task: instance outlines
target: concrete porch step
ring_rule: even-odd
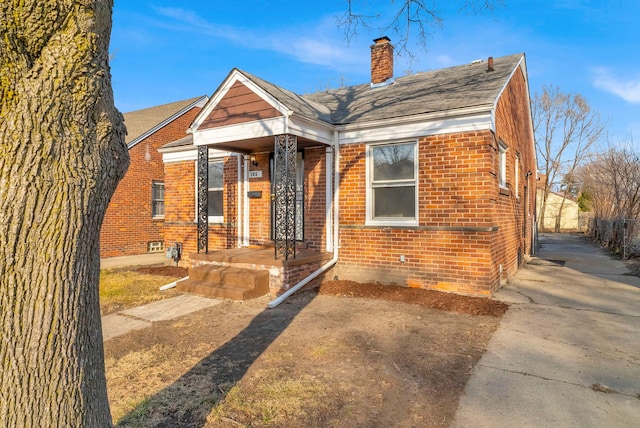
[[[178,283],[177,290],[219,299],[242,300],[252,299],[266,295],[269,291],[269,272],[265,270],[254,270],[224,266],[210,265],[202,265],[189,269],[189,279]]]

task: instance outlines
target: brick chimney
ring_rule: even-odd
[[[371,82],[372,86],[384,83],[393,77],[393,56],[394,46],[390,43],[390,39],[385,36],[380,38],[374,39],[374,43],[371,47]]]

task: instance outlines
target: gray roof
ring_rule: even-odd
[[[524,53],[494,58],[494,71],[487,71],[487,61],[478,62],[396,78],[391,84],[375,87],[365,84],[325,91],[302,96],[286,90],[247,73],[242,72],[264,90],[297,114],[336,125],[371,121],[429,113],[442,112],[471,107],[493,105],[516,67],[524,59]]]
[[[187,147],[194,147],[193,142],[193,134],[187,134],[186,136],[179,139],[171,142],[162,146],[160,150],[164,152],[167,151],[178,151]]]
[[[125,123],[127,130],[127,135],[124,141],[128,144],[179,112],[203,98],[203,96],[198,97],[166,104],[143,109],[123,114]]]

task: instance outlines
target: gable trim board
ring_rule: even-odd
[[[202,108],[210,98],[205,95],[198,98],[194,101],[188,105],[184,107],[175,113],[149,129],[145,132],[140,135],[127,144],[127,148],[130,149],[140,142],[172,122],[193,108],[198,107]]]

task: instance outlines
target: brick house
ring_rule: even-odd
[[[207,96],[199,97],[126,113],[124,117],[127,133],[125,141],[128,147],[130,159],[129,169],[119,184],[108,206],[101,230],[100,243],[100,251],[101,257],[132,255],[164,251],[164,168],[162,158],[158,151],[160,147],[185,135],[189,126],[209,98]]]
[[[238,69],[232,70],[191,125],[191,134],[160,149],[165,165],[166,189],[165,240],[183,243],[183,264],[190,267],[189,279],[178,284],[181,289],[213,296],[234,297],[221,291],[249,287],[255,295],[271,292],[275,304],[308,282],[335,278],[359,281],[372,281],[479,296],[491,296],[531,254],[535,212],[535,154],[525,56],[518,54],[397,78],[393,78],[393,46],[386,37],[375,40],[371,50],[371,83],[300,96]]]

